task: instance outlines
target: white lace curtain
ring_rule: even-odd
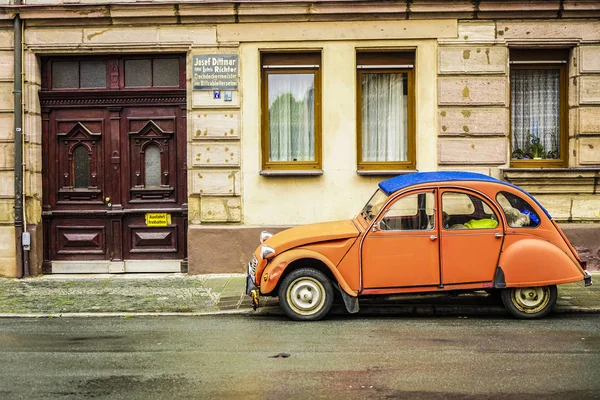
[[[314,74],[269,74],[268,79],[269,125],[269,161],[314,161]]]
[[[383,161],[403,161],[408,160],[407,99],[405,92],[405,74],[399,73],[362,73],[362,160],[374,162]]]
[[[512,135],[513,158],[545,158],[550,159],[559,158],[560,140],[560,71],[553,69],[516,69],[511,71]]]

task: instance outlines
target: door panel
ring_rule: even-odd
[[[454,189],[441,191],[440,198],[444,223],[440,233],[442,276],[442,284],[451,284],[483,282],[489,282],[493,280],[501,249],[503,236],[503,229],[501,220],[495,207],[476,194],[462,190]],[[488,222],[489,227],[482,227]]]
[[[493,232],[480,232],[473,234],[466,232],[458,232],[454,233],[442,232],[441,237],[442,271],[443,283],[448,284],[482,282],[488,282],[493,280],[499,256],[502,239],[496,238]]]
[[[49,238],[50,256],[54,259],[60,259],[64,260],[76,258],[83,260],[99,260],[106,259],[107,255],[107,251],[108,231],[106,222],[103,218],[59,217],[50,220],[49,233]]]
[[[185,216],[172,213],[171,224],[165,227],[149,227],[145,225],[145,218],[144,214],[131,216],[124,218],[124,242],[125,246],[124,251],[124,259],[146,259],[150,258],[159,259],[184,259],[184,247],[181,242],[185,240],[184,223]]]
[[[122,121],[125,125],[122,143],[128,147],[125,152],[130,170],[123,188],[127,196],[124,202],[135,208],[134,204],[142,206],[149,203],[159,203],[166,206],[181,205],[182,197],[177,198],[177,186],[181,184],[182,174],[178,169],[177,156],[182,157],[184,153],[178,153],[178,137],[180,130],[184,136],[185,129],[180,126],[182,109],[178,107],[155,107],[151,108],[138,107],[124,109]],[[182,136],[181,141],[186,140]]]
[[[104,139],[107,135],[105,123],[105,110],[93,109],[87,110],[54,110],[50,116],[51,120],[49,136],[54,139],[50,147],[50,164],[53,168],[51,173],[54,179],[50,179],[51,196],[51,205],[60,205],[77,207],[82,206],[98,206],[93,208],[103,208],[104,176]],[[80,157],[87,155],[87,159]],[[79,151],[83,149],[83,154]]]
[[[369,233],[363,243],[363,289],[433,285],[439,284],[439,270],[438,243],[429,239],[433,232],[425,233],[393,233],[380,231]]]
[[[186,238],[185,225],[187,213],[183,205],[186,198],[185,151],[185,136],[185,123],[182,106],[138,107],[75,108],[52,110],[47,113],[48,191],[44,207],[47,241],[46,260],[109,260],[113,261],[155,259],[173,259],[184,260],[186,256]],[[171,225],[164,227],[146,227],[145,212],[165,212],[171,215]]]
[[[367,289],[401,287],[439,285],[440,281],[439,248],[437,225],[435,221],[435,191],[423,191],[405,195],[385,207],[380,224],[380,230],[367,233],[362,245],[362,266],[363,288]]]

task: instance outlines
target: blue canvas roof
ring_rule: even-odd
[[[425,183],[438,182],[465,181],[477,181],[492,182],[509,186],[515,188],[523,193],[540,207],[549,218],[551,217],[547,210],[532,196],[524,190],[507,182],[485,175],[477,173],[458,171],[438,171],[436,172],[420,172],[401,175],[386,180],[379,183],[380,189],[388,195],[400,190],[411,186]]]

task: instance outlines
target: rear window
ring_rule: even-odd
[[[524,227],[534,228],[540,226],[540,218],[528,202],[513,194],[502,191],[497,194],[496,199],[501,206],[504,212],[508,225],[513,228]]]

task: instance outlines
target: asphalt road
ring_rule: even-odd
[[[483,399],[487,398],[570,399],[600,398],[600,315],[561,315],[538,321],[517,321],[507,317],[399,318],[344,317],[313,323],[299,323],[275,316],[238,315],[214,317],[0,319],[0,399],[86,398],[153,399],[257,398],[261,399],[318,398]]]

